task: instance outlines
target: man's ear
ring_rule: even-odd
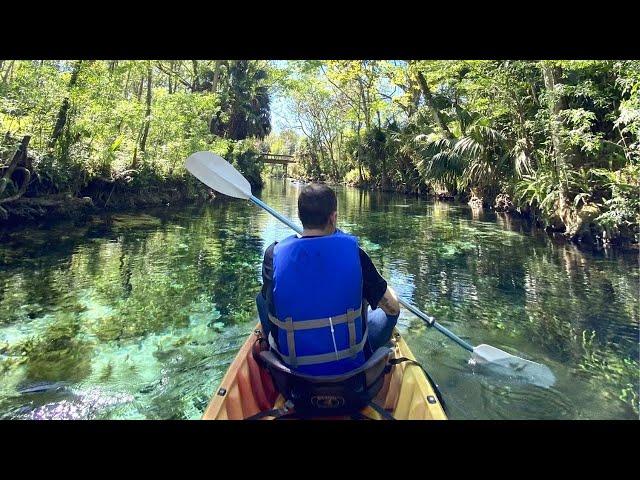
[[[337,226],[337,210],[330,215],[330,220],[332,224],[334,227]]]

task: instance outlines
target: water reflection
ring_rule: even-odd
[[[217,199],[214,204],[176,210],[151,210],[145,213],[109,215],[80,224],[66,223],[5,233],[0,252],[0,415],[4,418],[198,418],[255,319],[253,299],[260,286],[260,259],[268,244],[292,234],[287,227],[246,201]],[[475,214],[463,205],[339,187],[339,224],[346,230],[357,235],[379,269],[399,293],[473,344],[486,343],[550,366],[559,380],[551,390],[502,380],[469,369],[466,352],[404,311],[399,325],[418,359],[424,363],[441,386],[454,418],[638,418],[638,274],[636,253],[585,253],[571,244],[552,243],[534,228],[511,217],[486,210]],[[275,209],[297,221],[296,199],[300,185],[280,180],[270,182],[260,196]]]

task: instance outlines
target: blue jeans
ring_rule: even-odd
[[[380,308],[373,310],[369,307],[367,315],[368,338],[368,342],[372,352],[385,345],[391,338],[392,332],[397,322],[399,315],[388,315]],[[258,312],[264,335],[267,337],[270,331],[271,324],[268,318],[268,309],[266,301],[260,292],[256,298],[256,303]]]

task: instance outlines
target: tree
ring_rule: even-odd
[[[146,108],[145,115],[141,132],[141,137],[139,145],[141,154],[144,154],[148,137],[151,119],[152,91],[153,69],[152,63],[149,61],[147,66],[146,91]],[[138,165],[138,156],[137,158],[138,148],[134,148],[133,158],[131,166],[131,169],[136,169]]]
[[[48,145],[50,149],[54,148],[67,122],[67,117],[70,104],[69,96],[75,86],[76,86],[81,67],[82,67],[83,60],[79,60],[74,63],[73,70],[67,88],[67,95],[64,99],[58,113],[55,125],[52,132]]]
[[[229,68],[227,82],[227,89],[221,97],[221,106],[210,122],[210,132],[231,140],[240,140],[250,137],[262,139],[271,131],[270,118],[270,105],[268,89],[266,85],[267,71],[256,62],[240,60],[229,62]]]

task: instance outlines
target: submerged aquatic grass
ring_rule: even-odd
[[[80,225],[60,222],[38,230],[32,228],[8,232],[0,249],[0,418],[199,418],[231,360],[256,320],[253,301],[260,287],[260,265],[263,252],[271,242],[292,234],[285,226],[245,201],[229,201],[198,207],[98,217]],[[439,384],[455,418],[638,418],[638,272],[635,252],[586,253],[572,245],[553,243],[526,224],[491,212],[475,213],[464,206],[339,187],[339,225],[346,231],[358,235],[378,268],[400,294],[474,344],[486,343],[549,366],[558,378],[551,390],[507,381],[468,368],[466,353],[404,311],[398,324],[415,354]],[[296,218],[296,189],[291,184],[273,180],[260,195],[266,202],[291,218]]]

